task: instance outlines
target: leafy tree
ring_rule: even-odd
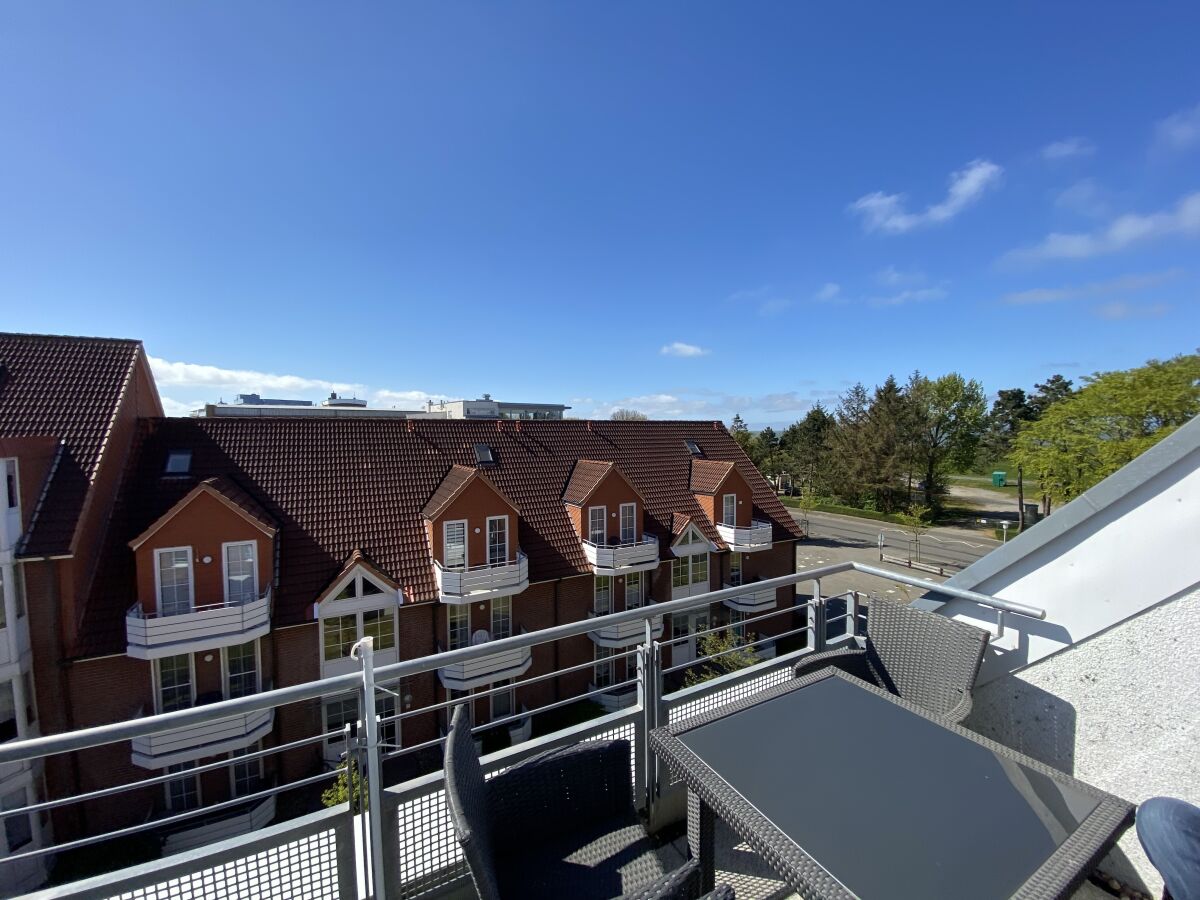
[[[987,468],[1006,458],[1010,454],[1013,441],[1022,426],[1037,418],[1037,411],[1022,388],[1000,389],[985,423],[985,430],[980,442],[977,465],[982,468]]]
[[[1031,419],[1036,420],[1041,418],[1050,406],[1072,396],[1074,392],[1072,381],[1059,374],[1054,374],[1046,382],[1035,384],[1035,393],[1029,398],[1028,403],[1032,414]]]
[[[1024,467],[1027,474],[1040,480],[1044,498],[1059,503],[1071,500],[1133,459],[1200,412],[1200,353],[1178,356],[1166,361],[1152,360],[1138,369],[1093,374],[1085,378],[1082,389],[1049,405],[1040,419],[1027,427],[1016,439],[1013,458]]]
[[[978,381],[964,379],[959,373],[951,373],[936,379],[930,379],[915,371],[908,382],[907,392],[911,400],[914,419],[914,437],[913,448],[915,461],[924,478],[926,502],[936,510],[945,491],[945,474],[952,469],[962,470],[968,468],[974,459],[983,429],[986,410],[986,401],[982,386]]]
[[[753,455],[751,451],[753,439],[751,434],[740,414],[735,414],[729,428],[730,434],[740,446],[743,452],[753,460]]]
[[[932,510],[927,505],[915,504],[906,512],[897,513],[896,517],[904,528],[907,533],[911,535],[915,549],[915,558],[920,561],[920,539],[928,531],[931,524]]]
[[[904,477],[910,472],[909,463],[912,456],[912,432],[913,418],[910,399],[900,388],[893,377],[889,375],[884,384],[876,388],[867,413],[863,443],[866,480],[864,486],[872,495],[875,509],[890,513],[907,503],[909,489]]]
[[[832,463],[830,467],[830,492],[841,501],[851,505],[858,505],[863,502],[865,490],[864,486],[870,479],[870,466],[865,453],[870,402],[869,394],[861,383],[857,383],[842,395],[834,414],[836,426],[829,433],[829,446]]]
[[[752,450],[751,457],[759,467],[768,475],[776,475],[779,471],[779,462],[777,458],[779,447],[779,439],[775,431],[768,425],[755,435],[751,444]]]
[[[618,408],[612,412],[610,419],[618,421],[644,421],[649,418],[646,414],[634,409],[624,408]]]
[[[351,760],[339,766],[334,783],[321,794],[321,801],[324,807],[333,807],[348,802],[353,794],[355,807],[359,808],[360,802],[364,802],[367,795],[363,789],[363,779],[355,761]]]
[[[831,455],[830,438],[837,425],[835,418],[818,402],[810,409],[802,420],[793,424],[786,429],[780,439],[780,450],[788,458],[789,470],[795,474],[802,485],[809,485],[818,494],[829,493]]]
[[[748,667],[760,661],[753,648],[745,645],[755,640],[754,635],[747,633],[745,639],[739,639],[730,628],[710,633],[697,639],[698,656],[713,657],[703,664],[688,669],[685,676],[685,686],[691,686],[721,675]]]

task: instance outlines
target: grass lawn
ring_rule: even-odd
[[[967,486],[977,488],[985,488],[1015,499],[1018,495],[1015,472],[1011,476],[1007,485],[1003,487],[993,487],[990,476],[960,475],[947,475],[947,483],[951,485]],[[1025,487],[1026,502],[1034,502],[1030,495],[1036,494],[1036,486],[1027,483]]]

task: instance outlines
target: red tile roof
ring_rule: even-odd
[[[114,521],[115,539],[134,537],[196,485],[194,480],[162,476],[169,450],[191,449],[194,478],[227,475],[252,496],[279,525],[279,582],[275,594],[274,624],[282,626],[304,622],[310,606],[357,549],[402,587],[407,602],[433,600],[437,595],[422,515],[456,465],[474,471],[476,442],[494,448],[497,463],[487,468],[487,478],[521,510],[518,542],[529,558],[531,582],[591,573],[562,497],[579,460],[611,460],[645,501],[645,531],[668,539],[678,515],[689,515],[709,540],[722,547],[718,534],[699,506],[690,488],[691,455],[682,441],[696,440],[709,458],[732,461],[752,487],[757,516],[774,522],[777,541],[799,537],[799,530],[774,493],[722,425],[709,422],[644,421],[640,422],[528,421],[519,423],[441,420],[261,418],[164,419],[147,426]],[[82,654],[123,651],[124,613],[134,595],[131,551],[116,549],[98,579],[84,618]]]
[[[0,333],[0,437],[51,436],[60,440],[61,444],[39,506],[17,552],[22,557],[34,557],[69,553],[78,520],[127,385],[131,380],[142,347],[140,341],[101,338]]]
[[[691,470],[691,489],[693,493],[712,494],[716,492],[727,475],[734,467],[731,462],[705,459],[693,459]]]
[[[224,502],[253,523],[270,536],[274,537],[278,530],[277,524],[256,500],[243,490],[229,477],[223,475],[204,479],[146,529],[130,541],[130,546],[134,549],[147,540],[160,528],[193,500],[198,494],[207,493]]]
[[[472,481],[478,479],[484,482],[503,498],[519,513],[519,509],[498,489],[494,483],[478,470],[455,464],[446,475],[430,500],[422,510],[422,516],[429,519],[436,519]]]

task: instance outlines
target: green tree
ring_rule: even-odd
[[[912,450],[913,417],[910,398],[901,389],[894,378],[889,375],[884,384],[875,389],[867,414],[862,446],[866,456],[864,460],[865,488],[870,492],[875,509],[889,513],[908,503],[910,465]]]
[[[801,486],[808,485],[819,495],[827,494],[830,490],[830,465],[831,459],[830,436],[837,426],[835,418],[818,402],[808,411],[803,419],[787,428],[780,439],[781,451],[790,458],[791,470],[796,474]]]
[[[984,425],[986,402],[982,386],[978,381],[964,379],[959,373],[951,373],[936,379],[930,379],[915,371],[908,382],[907,392],[912,402],[914,460],[924,479],[926,503],[934,509],[938,509],[945,491],[945,475],[949,470],[967,470],[974,460]]]
[[[339,766],[334,783],[321,794],[321,801],[324,807],[332,807],[349,802],[353,793],[355,808],[359,808],[360,802],[365,802],[366,795],[363,790],[363,779],[355,762],[352,760]]]
[[[912,539],[915,550],[915,558],[920,561],[920,539],[928,531],[931,524],[932,510],[927,505],[915,504],[906,512],[897,513],[896,517]]]
[[[1031,420],[1039,420],[1052,405],[1068,398],[1074,394],[1073,382],[1060,374],[1054,374],[1046,382],[1035,384],[1035,393],[1029,397],[1028,403],[1031,413]]]
[[[1027,426],[1017,437],[1013,456],[1030,477],[1039,479],[1044,499],[1059,503],[1069,501],[1132,460],[1200,412],[1200,354],[1188,354],[1164,361],[1152,360],[1140,368],[1096,374],[1086,377],[1082,389],[1050,405],[1039,420]]]
[[[755,640],[754,635],[748,633],[744,639],[738,638],[731,628],[710,633],[697,639],[698,656],[713,657],[701,665],[688,668],[685,677],[685,686],[691,686],[721,675],[748,667],[760,661],[753,648],[745,645]]]
[[[865,459],[870,398],[862,383],[857,383],[846,391],[840,398],[834,414],[835,426],[828,434],[828,443],[831,462],[829,473],[830,493],[843,503],[856,506],[861,505],[867,492],[866,486],[871,479],[869,462]]]
[[[1021,427],[1037,418],[1037,412],[1023,388],[1000,389],[985,422],[985,429],[980,442],[976,465],[985,469],[998,463],[1010,454],[1013,442]]]
[[[751,457],[755,463],[765,474],[772,475],[778,474],[779,468],[777,456],[779,448],[779,439],[775,431],[767,425],[753,437]]]
[[[751,451],[752,447],[752,436],[744,421],[739,414],[735,414],[730,425],[729,431],[731,435],[739,445],[744,453],[753,459]]]
[[[612,412],[610,419],[618,421],[644,421],[649,418],[646,414],[634,409],[624,408],[618,408]]]

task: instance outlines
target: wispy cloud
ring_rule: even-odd
[[[1096,151],[1096,146],[1085,137],[1076,136],[1066,138],[1049,143],[1041,149],[1041,154],[1044,159],[1054,161],[1076,157],[1093,155]]]
[[[1098,183],[1091,179],[1083,179],[1060,191],[1055,198],[1054,203],[1057,208],[1090,218],[1099,219],[1105,218],[1110,214],[1111,206],[1108,194]]]
[[[1136,305],[1121,301],[1114,301],[1097,306],[1092,312],[1103,320],[1118,321],[1141,318],[1161,318],[1171,309],[1168,305],[1161,303],[1146,305]]]
[[[434,394],[419,390],[404,390],[400,391],[385,389],[373,391],[372,398],[378,405],[388,405],[406,409],[420,409],[429,401],[443,401],[451,398],[443,394]]]
[[[831,302],[839,299],[841,292],[841,288],[839,284],[832,282],[827,282],[813,295],[813,299],[818,302]]]
[[[951,174],[946,198],[918,213],[907,212],[904,194],[888,194],[878,191],[862,196],[848,207],[850,212],[861,217],[862,226],[865,232],[880,231],[889,234],[902,234],[923,226],[949,221],[977,201],[990,189],[998,185],[1003,172],[1002,167],[986,159],[975,159]]]
[[[677,341],[663,346],[660,350],[661,355],[685,358],[697,357],[707,355],[710,351],[699,346]]]
[[[1162,285],[1179,277],[1183,271],[1177,268],[1154,273],[1132,274],[1108,280],[1075,285],[1066,285],[1050,288],[1042,287],[1006,294],[1001,301],[1010,305],[1046,304],[1100,296],[1116,293],[1132,294]]]
[[[868,302],[872,307],[892,307],[917,302],[924,302],[944,299],[947,295],[947,291],[939,286],[929,288],[907,289],[891,295],[870,298]]]
[[[903,285],[917,285],[924,284],[926,280],[924,273],[917,270],[905,271],[899,269],[893,265],[889,265],[875,275],[876,282],[884,286],[893,287]]]
[[[776,291],[772,285],[765,285],[759,288],[740,290],[729,296],[728,301],[735,303],[754,306],[759,315],[766,316],[771,316],[780,314],[793,306],[795,302],[793,298],[787,295]]]
[[[1085,259],[1119,252],[1137,244],[1172,236],[1200,236],[1200,191],[1181,197],[1173,208],[1147,214],[1126,214],[1115,219],[1106,227],[1097,231],[1082,233],[1050,233],[1039,244],[1010,251],[1001,262],[1034,262],[1063,259]]]
[[[269,391],[292,394],[310,393],[314,391],[361,392],[365,387],[361,384],[340,382],[289,374],[278,374],[251,370],[229,369],[211,365],[169,361],[155,357],[148,358],[158,384],[234,389],[249,392]]]
[[[1161,152],[1179,152],[1189,150],[1200,145],[1200,103],[1193,107],[1181,110],[1156,123],[1153,140],[1152,149]]]
[[[733,394],[710,390],[682,388],[595,401],[588,409],[581,404],[575,410],[581,415],[593,418],[608,418],[616,409],[633,408],[653,418],[679,419],[684,418],[729,420],[736,412],[751,421],[762,420],[773,420],[777,417],[796,418],[816,402],[837,395],[837,390],[814,388],[805,391],[786,391],[755,395]]]

